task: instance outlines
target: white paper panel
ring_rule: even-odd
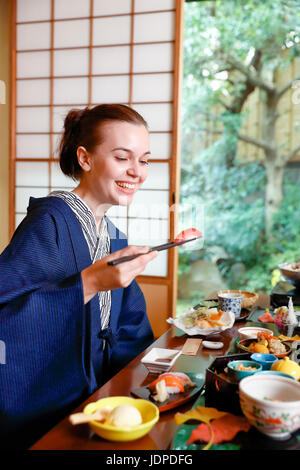
[[[159,103],[157,104],[136,104],[133,106],[144,118],[147,121],[150,131],[172,131],[172,105],[165,103]]]
[[[17,80],[17,105],[46,105],[50,104],[50,79],[39,79],[35,80]]]
[[[32,108],[17,108],[16,115],[17,113],[17,132],[49,132],[50,120],[50,114],[49,107],[44,107]]]
[[[124,103],[128,102],[129,98],[129,76],[110,76],[106,77],[96,77],[92,78],[92,101],[94,104],[101,103]]]
[[[89,71],[89,51],[86,47],[82,49],[58,50],[54,51],[54,76],[80,75],[88,75]]]
[[[170,133],[150,133],[150,140],[151,158],[153,159],[157,158],[162,159],[168,159],[172,157],[171,153],[172,151],[172,134]]]
[[[148,11],[157,11],[164,10],[175,9],[176,4],[175,0],[135,0],[135,12]]]
[[[82,20],[60,21],[54,23],[54,48],[66,47],[89,46],[89,19],[84,19]]]
[[[135,16],[134,36],[134,42],[169,41],[174,39],[175,33],[175,16],[174,12],[163,12],[165,13],[144,14],[140,14]]]
[[[108,216],[111,221],[119,230],[125,234],[125,237],[123,238],[127,238],[127,219],[125,218],[121,218],[111,217],[109,214]]]
[[[48,162],[16,162],[16,186],[31,186],[48,187],[49,183],[49,167]]]
[[[130,46],[115,46],[113,47],[97,47],[93,48],[93,74],[97,75],[98,74],[125,73],[129,73],[130,65]]]
[[[88,102],[88,78],[58,78],[53,80],[53,100],[54,104],[84,104]]]
[[[169,71],[173,70],[173,59],[174,49],[173,43],[163,43],[161,44],[155,44],[135,45],[133,51],[133,70],[135,73],[140,72],[148,72]]]
[[[158,163],[150,162],[148,176],[146,180],[143,185],[143,189],[154,189],[167,190],[169,187],[169,163]]]
[[[131,0],[118,0],[108,1],[98,0],[94,0],[94,16],[108,15],[119,14],[130,13],[131,11]]]
[[[130,44],[131,20],[130,16],[122,16],[118,17],[104,18],[95,18],[93,25],[93,45],[123,44]]]
[[[50,148],[49,141],[51,136],[44,134],[30,135],[22,134],[17,136],[16,147],[16,154],[17,158],[50,158]]]
[[[15,228],[17,228],[20,223],[21,223],[24,218],[26,214],[24,213],[16,213],[15,216]]]
[[[17,25],[17,50],[24,50],[49,49],[51,44],[50,39],[50,25],[49,21],[44,23],[28,24],[23,24]]]
[[[135,195],[133,201],[129,207],[129,217],[142,218],[151,218],[155,219],[160,218],[169,219],[169,191],[155,191],[139,190]]]
[[[17,0],[17,22],[33,21],[44,20],[49,20],[51,17],[51,0]]]
[[[69,110],[74,109],[74,107],[72,106],[58,106],[53,108],[53,132],[57,133],[61,133],[63,131],[64,121],[67,114]],[[77,109],[81,109],[83,107],[81,107]]]
[[[166,101],[171,101],[173,96],[173,74],[166,73],[162,74],[158,74],[138,75],[133,76],[133,102],[143,102],[147,101],[151,102]]]
[[[113,206],[107,211],[106,215],[107,214],[109,218],[126,218],[127,216],[127,206]]]
[[[17,78],[36,77],[50,77],[50,52],[46,51],[40,51],[38,52],[21,52],[17,53]]]
[[[167,276],[168,268],[168,254],[167,250],[159,253],[158,256],[147,265],[145,270],[141,273],[141,275],[166,277]]]
[[[48,192],[47,188],[34,187],[20,188],[16,187],[16,212],[23,213],[27,212],[27,208],[29,203],[29,199],[31,196],[36,198],[43,197],[47,196]]]
[[[59,163],[60,162],[53,162],[51,165],[51,188],[55,190],[61,187],[67,188],[71,190],[79,184],[71,178],[65,175],[64,174],[60,168]]]
[[[90,16],[90,0],[55,0],[54,11],[54,15],[55,19],[64,18],[87,17]]]
[[[129,240],[131,244],[142,246],[144,245],[149,246],[153,246],[165,243],[168,241],[169,233],[169,225],[168,221],[164,220],[154,219],[150,220],[146,219],[137,219],[129,218]]]

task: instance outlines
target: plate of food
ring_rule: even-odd
[[[261,353],[272,354],[279,358],[287,356],[291,353],[291,348],[286,342],[280,341],[280,339],[270,334],[262,333],[257,333],[257,339],[249,339],[238,341],[237,345],[239,349],[253,353]]]
[[[191,308],[186,312],[176,318],[169,318],[167,322],[174,325],[187,334],[192,336],[195,335],[203,335],[205,336],[218,333],[232,327],[235,321],[235,317],[233,313],[229,311],[225,311],[215,308],[200,307],[198,308]]]
[[[299,285],[300,283],[300,260],[296,261],[298,262],[288,263],[283,263],[278,265],[279,268],[284,277],[288,280],[293,282],[295,284]]]
[[[204,384],[204,376],[195,374],[179,372],[167,372],[160,375],[149,384],[131,391],[132,395],[145,400],[149,400],[157,406],[160,412],[175,408],[191,400],[202,388]]]

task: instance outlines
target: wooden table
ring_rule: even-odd
[[[32,446],[29,450],[160,450],[170,449],[172,441],[177,429],[174,419],[175,412],[180,410],[182,412],[189,410],[193,405],[192,401],[178,408],[161,413],[159,420],[147,436],[135,441],[126,443],[106,441],[93,434],[88,425],[72,426],[67,417],[59,423]],[[181,333],[173,326],[147,349],[79,406],[74,412],[82,411],[87,404],[109,396],[131,396],[131,390],[148,384],[153,378],[141,361],[142,357],[153,347],[181,349],[187,339],[187,335]],[[196,356],[181,355],[175,365],[176,370],[187,372],[204,372],[216,357],[226,355],[232,342],[237,336],[237,330],[246,322],[236,322],[231,329],[226,330],[216,337],[214,337],[214,341],[223,341],[224,347],[219,350],[208,350],[201,345]],[[269,296],[264,296],[258,299],[257,305],[264,307],[269,306]]]

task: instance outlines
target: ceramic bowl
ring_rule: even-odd
[[[248,308],[252,306],[257,300],[259,296],[256,293],[252,292],[237,290],[224,290],[218,292],[218,295],[226,293],[232,293],[237,294],[242,296],[242,308]]]
[[[237,345],[238,349],[249,352],[253,353],[253,352],[250,347],[251,343],[256,340],[242,340],[237,343]],[[281,358],[287,356],[291,353],[291,348],[288,343],[283,341],[282,343],[286,346],[285,347],[286,351],[284,353],[280,354],[275,354],[276,357]]]
[[[260,333],[264,333],[273,335],[273,331],[269,329],[258,327],[243,327],[238,330],[238,335],[241,340],[248,339],[256,339],[259,332]]]
[[[225,312],[229,311],[233,313],[235,317],[235,318],[239,318],[241,314],[242,303],[243,297],[240,293],[231,291],[219,291],[218,294],[219,308]]]
[[[297,380],[293,378],[288,374],[282,372],[269,370],[263,370],[257,373],[269,376],[270,375],[280,376],[288,378],[295,380]]]
[[[300,384],[291,378],[271,374],[267,375],[258,373],[251,376],[247,377],[239,382],[239,398],[242,411],[251,425],[258,429],[257,430],[271,438],[284,440],[290,438],[292,433],[296,431],[300,428]]]
[[[132,405],[138,409],[142,416],[142,424],[131,427],[118,427],[95,421],[91,421],[89,424],[93,431],[102,438],[112,441],[132,441],[142,437],[148,433],[159,419],[159,411],[157,406],[149,401],[145,400],[121,396],[114,396],[101,399],[95,402],[90,403],[84,408],[83,412],[89,414],[94,413],[98,408],[110,407],[113,409],[118,406],[124,404]]]
[[[283,264],[279,264],[278,266],[282,274],[288,281],[292,281],[295,285],[300,285],[300,269],[296,270],[291,269],[291,266],[296,263],[281,263]]]
[[[231,361],[227,364],[228,372],[229,377],[238,382],[244,378],[254,374],[262,370],[262,366],[258,363],[253,361],[245,360],[234,360],[236,361]],[[245,367],[248,367],[255,368],[255,370],[238,370],[237,368],[240,364]]]
[[[274,355],[273,354],[259,353],[254,353],[250,356],[251,358],[251,360],[255,361],[261,364],[262,368],[262,370],[270,370],[271,366],[279,359]]]
[[[158,373],[165,372],[171,369],[180,355],[181,354],[180,350],[167,349],[161,348],[152,348],[141,360],[145,367],[152,373]]]

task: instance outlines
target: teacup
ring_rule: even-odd
[[[218,295],[219,304],[219,308],[223,311],[230,311],[234,314],[236,318],[240,317],[243,297],[241,294],[235,293],[223,293]]]

